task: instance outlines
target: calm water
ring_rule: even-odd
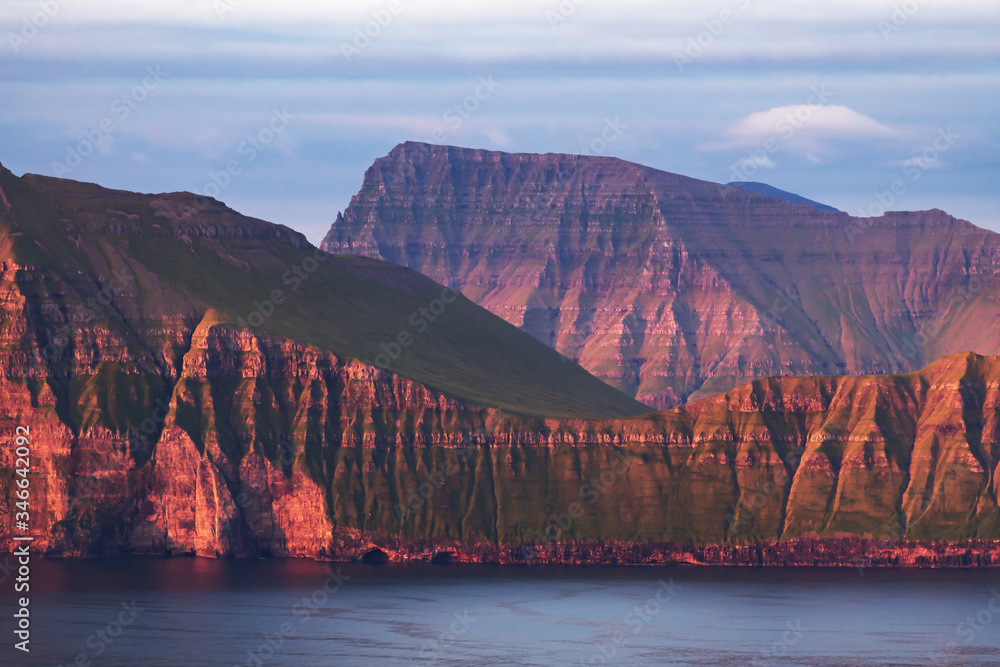
[[[402,665],[406,664],[485,665],[639,664],[660,665],[851,665],[1000,664],[1000,592],[1000,571],[900,571],[817,570],[658,568],[506,568],[450,565],[417,567],[371,566],[338,566],[306,561],[245,561],[139,558],[33,562],[32,653],[28,660],[11,648],[11,581],[3,582],[4,617],[0,664],[65,665],[82,655],[92,665]]]

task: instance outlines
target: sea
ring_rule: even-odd
[[[335,564],[296,559],[239,560],[191,558],[119,557],[77,560],[32,560],[30,578],[30,653],[15,649],[15,597],[11,575],[0,585],[4,607],[0,665],[152,666],[499,665],[837,665],[1000,665],[1000,570],[941,570],[826,568],[589,567]]]

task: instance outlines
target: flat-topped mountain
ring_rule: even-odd
[[[217,202],[193,207],[191,194],[141,195],[0,170],[0,313],[0,433],[9,443],[24,432],[30,445],[31,548],[54,555],[138,553],[412,560],[453,559],[481,562],[715,562],[753,564],[855,564],[855,558],[879,558],[883,564],[990,565],[1000,561],[997,472],[1000,461],[1000,358],[958,353],[910,375],[764,379],[654,415],[530,336],[414,271],[376,259],[325,255],[288,228],[241,216]],[[13,548],[17,476],[14,447],[0,449],[0,551]]]
[[[648,168],[613,158],[549,154],[512,154],[409,142],[400,145],[368,168],[361,190],[331,228],[321,247],[329,251],[376,257],[407,266],[448,285],[577,362],[592,373],[651,406],[665,407],[725,390],[755,378],[778,375],[890,373],[915,370],[939,357],[968,350],[984,354],[1000,354],[1000,236],[935,210],[864,219]]]

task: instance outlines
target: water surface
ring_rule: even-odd
[[[752,664],[817,665],[1000,665],[1000,571],[587,567],[389,566],[325,564],[302,560],[239,561],[184,558],[112,558],[80,561],[33,561],[32,654],[26,658],[11,648],[11,614],[5,613],[0,665],[70,665],[80,656],[81,665],[205,666],[260,665],[549,665],[576,664],[721,665]],[[4,609],[12,609],[12,585],[3,583]]]

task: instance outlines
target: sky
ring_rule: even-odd
[[[714,182],[759,180],[858,215],[936,208],[1000,232],[1000,4],[994,0],[786,1],[511,0],[492,4],[446,0],[394,0],[321,2],[245,0],[5,0],[0,9],[0,163],[17,174],[40,173],[142,192],[188,191],[215,197],[240,212],[296,228],[317,244],[360,186],[366,169],[398,143],[409,140],[515,152],[607,155]]]

